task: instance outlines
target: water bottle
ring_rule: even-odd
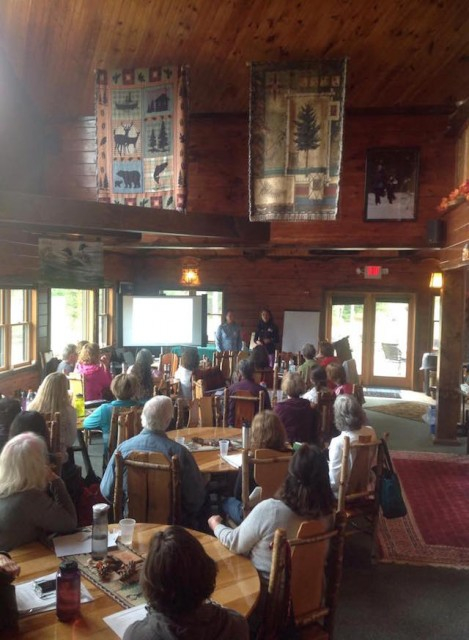
[[[296,370],[295,364],[293,359],[290,359],[289,362],[289,372],[294,373]]]
[[[101,560],[106,557],[108,548],[108,515],[109,505],[102,503],[93,505],[92,543],[92,551],[91,553],[93,560]]]
[[[63,622],[68,622],[73,620],[78,617],[80,609],[80,573],[77,562],[72,560],[65,560],[59,566],[56,579],[56,611],[58,619]]]
[[[75,408],[77,416],[77,418],[84,418],[85,416],[85,406],[83,394],[77,394],[75,400]]]
[[[245,449],[249,449],[250,447],[250,424],[247,420],[243,420],[242,423],[242,448]]]
[[[27,395],[25,391],[21,391],[21,409],[23,412],[27,410]]]

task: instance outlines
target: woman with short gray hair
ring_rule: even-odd
[[[358,441],[360,437],[366,436],[370,436],[372,442],[378,440],[374,429],[370,426],[366,426],[366,415],[357,399],[353,395],[344,394],[338,396],[334,403],[334,417],[335,427],[341,432],[339,436],[332,438],[329,448],[329,476],[331,485],[333,492],[337,495],[339,487],[339,483],[344,441],[345,436],[349,437],[351,443]]]

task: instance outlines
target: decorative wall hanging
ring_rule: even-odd
[[[316,60],[297,63],[273,64],[253,63],[251,68],[250,121],[249,139],[250,149],[249,167],[250,193],[250,220],[327,220],[336,219],[342,151],[344,101],[345,97],[346,64],[344,60]]]
[[[39,238],[38,246],[40,265],[40,282],[49,286],[72,288],[87,288],[103,286],[103,246],[101,242],[70,241],[45,238]]]
[[[187,67],[164,66],[129,70],[97,70],[96,104],[98,159],[98,201],[185,211],[187,194],[186,171]]]
[[[384,147],[367,149],[366,168],[365,221],[391,221],[416,220],[418,182],[419,152],[418,148],[403,148]]]

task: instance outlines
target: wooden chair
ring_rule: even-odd
[[[276,450],[268,449],[258,449],[254,451],[254,457],[249,457],[249,451],[245,449],[242,454],[242,500],[244,517],[248,514],[251,509],[249,502],[249,485],[250,467],[253,466],[254,470],[254,480],[261,490],[260,501],[273,497],[282,484],[288,472],[288,467],[291,460],[291,453],[283,453]]]
[[[275,532],[271,568],[263,627],[260,637],[263,640],[280,637],[280,633],[287,628],[289,618],[293,618],[300,638],[304,640],[333,640],[334,619],[342,573],[345,521],[345,514],[337,512],[334,527],[330,532],[324,532],[322,524],[317,521],[309,521],[301,523],[296,539],[286,540],[286,531],[279,529]]]
[[[78,373],[71,373],[67,376],[69,383],[69,389],[72,393],[72,404],[76,403],[75,402],[76,396],[81,394],[86,401],[84,390],[84,379],[82,374]]]
[[[251,422],[256,413],[264,410],[264,392],[259,392],[258,396],[253,396],[247,391],[239,391],[234,395],[229,395],[228,389],[224,389],[224,396],[223,421],[223,426],[233,426],[236,428],[241,428],[244,420]],[[232,401],[235,403],[234,420],[234,425],[228,425],[229,406]]]
[[[171,378],[173,378],[176,371],[179,365],[179,358],[177,354],[173,353],[165,353],[160,356],[160,371]]]
[[[275,350],[275,361],[280,367],[282,360],[286,363],[288,371],[288,365],[290,360],[293,360],[295,366],[299,366],[301,359],[301,352],[286,352]]]
[[[253,380],[258,384],[264,383],[268,389],[274,389],[274,370],[271,368],[267,368],[265,369],[255,369],[253,376]]]
[[[225,380],[231,382],[232,377],[236,369],[237,352],[233,351],[225,351],[221,352],[214,352],[212,362],[214,367],[218,367],[222,372]]]
[[[376,561],[377,551],[377,530],[379,514],[379,495],[383,466],[383,449],[381,441],[372,441],[371,436],[360,436],[357,442],[350,442],[350,438],[345,435],[342,458],[342,463],[339,482],[338,503],[338,510],[346,513],[347,519],[346,535],[363,532],[371,535],[371,559]],[[388,433],[383,437],[387,439]]]
[[[365,404],[365,402],[364,389],[362,385],[358,384],[354,384],[352,393],[356,398],[361,405]]]
[[[320,439],[323,444],[329,442],[333,436],[334,424],[333,411],[333,407],[335,399],[335,395],[327,391],[318,392],[318,399],[316,407],[319,415]]]
[[[62,452],[61,441],[60,418],[60,413],[58,411],[52,415],[51,413],[41,413],[45,420],[48,432],[48,448],[50,453],[55,456],[54,470],[56,474],[60,476],[62,467]]]
[[[142,407],[114,407],[111,419],[108,444],[108,457],[103,462],[107,463],[119,444],[126,439],[124,436],[133,427],[132,425],[139,419],[140,428],[138,432],[141,430],[141,415]],[[131,422],[124,421],[128,413],[129,414],[133,414],[134,410],[136,413],[131,418]]]
[[[139,522],[169,524],[178,524],[181,520],[181,489],[179,460],[177,456],[173,456],[170,460],[159,452],[132,451],[125,459],[118,450],[115,456],[114,518],[117,523],[124,515],[124,510],[131,517]],[[126,473],[126,489],[124,492],[124,469]],[[124,504],[124,494],[127,498],[127,505]]]
[[[181,398],[177,399],[177,406],[176,429],[188,427],[215,427],[219,426],[221,421],[220,416],[220,404],[218,396],[206,396],[187,401]]]

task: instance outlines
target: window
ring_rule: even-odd
[[[223,292],[219,291],[207,291],[171,290],[166,290],[164,291],[159,291],[160,295],[173,296],[187,296],[195,294],[196,295],[207,295],[207,339],[209,343],[215,343],[215,331],[222,322],[223,308]]]
[[[98,290],[98,343],[100,347],[105,347],[112,344],[112,312],[113,306],[112,289],[107,288],[103,288]]]
[[[31,364],[34,357],[34,345],[35,333],[34,328],[35,308],[35,295],[32,290],[24,289],[0,289],[0,370],[7,370]]]

